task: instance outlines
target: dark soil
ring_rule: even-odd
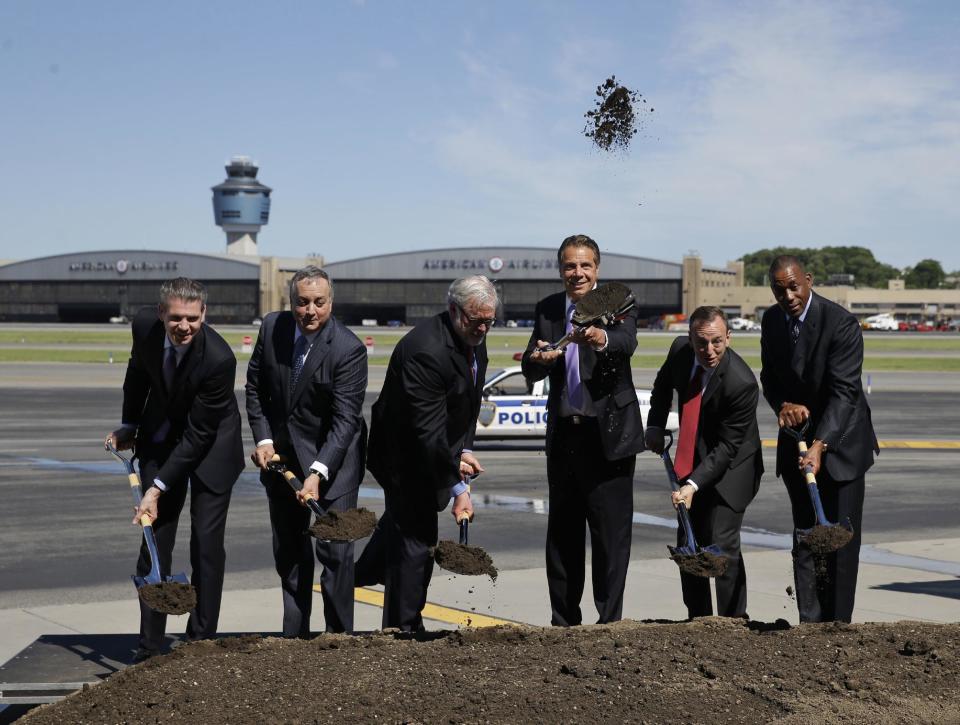
[[[730,560],[724,556],[719,556],[706,550],[702,550],[693,555],[674,553],[670,557],[678,566],[681,572],[694,576],[705,577],[718,577],[723,575],[726,571]]]
[[[689,623],[622,623],[571,628],[498,627],[413,637],[387,633],[360,636],[322,635],[311,641],[243,637],[189,644],[114,675],[59,702],[30,711],[23,721],[34,725],[93,722],[270,723],[284,722],[389,723],[532,722],[637,723],[957,723],[960,706],[960,688],[956,687],[960,652],[960,626],[919,623],[802,625],[793,629],[782,620],[772,624],[704,617]]]
[[[179,582],[162,582],[158,584],[146,584],[138,589],[138,594],[141,600],[154,611],[166,614],[177,615],[187,613],[196,606],[196,592],[193,586]]]
[[[453,573],[465,575],[489,575],[495,582],[498,573],[488,553],[483,548],[458,544],[451,541],[441,540],[435,549],[434,556],[436,563],[442,568]]]
[[[816,554],[828,554],[838,550],[851,541],[854,532],[840,525],[828,526],[816,525],[805,534],[798,536],[799,540]]]
[[[343,512],[329,511],[323,516],[317,518],[309,530],[312,536],[322,540],[337,541],[355,541],[370,536],[373,532],[377,523],[376,515],[371,511],[365,508],[351,509]]]
[[[654,111],[653,107],[647,107],[647,101],[639,94],[618,83],[615,76],[610,76],[596,90],[595,108],[585,113],[586,124],[582,133],[603,151],[626,150],[644,121],[642,116],[638,116],[638,112],[645,113]]]

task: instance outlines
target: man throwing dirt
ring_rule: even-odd
[[[659,454],[664,450],[664,429],[675,390],[681,419],[674,456],[675,469],[682,486],[671,498],[676,507],[681,501],[688,507],[697,542],[719,546],[729,562],[723,575],[716,578],[717,607],[719,616],[747,617],[746,578],[740,543],[740,531],[745,509],[757,493],[763,466],[757,420],[758,386],[752,371],[739,355],[729,348],[730,334],[723,311],[715,307],[698,307],[689,317],[689,335],[676,338],[654,382],[646,433],[647,447]],[[681,572],[682,595],[690,618],[713,615],[709,578]],[[678,532],[678,546],[686,545],[682,530]]]
[[[382,627],[395,627],[407,632],[423,630],[422,613],[433,568],[431,549],[438,542],[438,515],[453,499],[452,514],[456,521],[473,514],[468,480],[484,471],[471,451],[487,363],[485,336],[495,322],[498,300],[494,285],[482,275],[456,279],[448,289],[447,310],[418,324],[395,346],[379,398],[373,406],[367,466],[385,492],[386,511],[357,564],[357,585],[382,582],[386,585]]]
[[[808,467],[816,476],[826,518],[833,522],[849,519],[854,531],[852,540],[834,553],[819,557],[794,534],[792,553],[800,622],[851,621],[858,572],[865,476],[879,450],[861,380],[864,347],[861,328],[855,317],[843,308],[812,291],[813,278],[795,256],[779,256],[770,264],[769,279],[777,304],[763,314],[761,340],[762,369],[761,378],[764,396],[777,416],[780,429],[777,451],[777,474],[783,477],[790,499],[795,528],[808,530],[817,522],[802,470]],[[797,428],[809,421],[806,454],[800,456],[796,439],[782,430],[787,427]]]
[[[642,420],[630,370],[630,358],[637,346],[635,307],[620,322],[604,327],[593,326],[573,332],[572,343],[560,350],[544,351],[540,349],[571,331],[574,306],[597,286],[601,254],[595,241],[583,234],[566,238],[557,252],[560,274],[565,290],[541,300],[536,307],[534,328],[522,361],[523,372],[529,383],[550,377],[546,442],[549,509],[546,548],[546,565],[553,624],[563,626],[579,625],[582,620],[580,605],[585,579],[585,527],[590,526],[594,599],[601,624],[622,618],[623,598],[632,538],[633,484],[636,454],[644,449]]]
[[[205,323],[206,289],[197,281],[178,277],[161,285],[159,309],[147,308],[138,313],[132,324],[133,345],[123,386],[122,425],[105,439],[119,450],[134,448],[146,490],[133,522],[145,514],[152,519],[159,552],[161,572],[169,574],[179,517],[189,486],[191,526],[191,582],[197,593],[197,604],[189,618],[186,630],[189,639],[211,638],[217,631],[225,564],[224,537],[227,511],[233,486],[244,466],[240,417],[234,393],[236,359],[228,343]],[[152,611],[142,602],[139,648],[134,658],[138,661],[159,653],[165,633],[166,615]],[[145,542],[141,548],[136,574],[144,577],[150,570],[150,556]]]

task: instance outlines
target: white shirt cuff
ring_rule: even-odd
[[[154,478],[153,485],[163,492],[165,492],[168,490],[166,485],[158,478]]]
[[[690,485],[694,488],[694,492],[700,491],[699,490],[699,486],[693,480],[689,479],[687,479],[684,484],[685,485],[689,484]]]
[[[273,444],[273,440],[269,438],[267,438],[257,442],[257,447],[259,447],[268,444]]]
[[[318,461],[314,461],[309,468],[309,472],[318,472],[323,479],[329,480],[329,470],[327,466],[323,463]]]

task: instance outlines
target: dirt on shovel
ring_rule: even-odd
[[[332,541],[344,542],[355,541],[369,536],[373,533],[377,522],[376,515],[365,507],[341,512],[335,511],[329,511],[323,517],[318,517],[314,523],[309,529],[310,534],[318,539]]]
[[[197,605],[196,591],[192,585],[179,582],[162,582],[158,584],[146,584],[138,589],[138,594],[141,600],[151,609],[162,614],[179,615],[189,612]]]
[[[437,564],[442,568],[455,574],[470,575],[488,575],[494,582],[499,574],[494,566],[490,556],[483,548],[459,544],[452,541],[442,540],[435,549],[434,557]]]
[[[847,544],[853,538],[853,533],[842,526],[829,526],[815,525],[809,532],[801,536],[801,542],[810,549],[813,553],[823,555],[833,553]]]
[[[692,556],[688,555],[675,554],[670,557],[678,566],[682,573],[702,577],[715,577],[722,576],[726,571],[729,561],[726,557],[716,555],[708,551],[704,550]]]

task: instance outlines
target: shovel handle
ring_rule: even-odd
[[[669,451],[673,441],[672,431],[666,430],[664,449],[661,454],[662,459],[670,482],[672,491],[676,492],[680,490],[679,482]],[[687,542],[687,546],[692,551],[697,551],[698,547],[694,535],[692,523],[685,503],[681,501],[676,508],[679,521]]]
[[[468,528],[470,520],[468,516],[465,516],[460,519],[459,524],[459,543],[462,545],[468,545]]]
[[[808,492],[815,514],[818,525],[827,526],[831,525],[826,516],[822,505],[822,501],[819,492],[816,478],[811,465],[806,465],[803,470]],[[798,438],[798,450],[802,456],[808,451],[808,446],[803,438]]]

